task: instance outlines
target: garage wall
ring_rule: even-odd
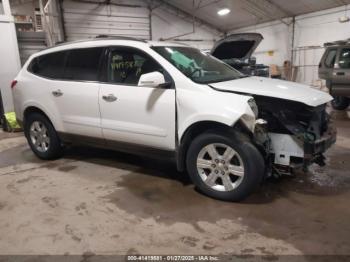
[[[345,15],[345,6],[341,7],[308,14],[296,17],[294,47],[294,65],[299,67],[297,81],[302,83],[318,85],[318,64],[324,51],[323,47],[323,43],[330,41],[341,40],[345,38],[350,38],[350,23],[339,23],[338,18]],[[259,63],[283,65],[283,61],[291,59],[292,43],[292,25],[288,26],[276,20],[275,22],[267,23],[232,31],[231,33],[244,32],[260,32],[264,37],[263,41],[256,51],[255,55]],[[286,23],[292,19],[285,19]],[[272,55],[269,51],[274,51]],[[350,10],[347,14],[350,15]]]
[[[112,5],[103,5],[71,1],[63,1],[63,11],[67,40],[71,41],[79,39],[90,38],[100,34],[105,34],[120,35],[145,39],[149,39],[150,37],[149,10],[145,7],[141,7],[145,4],[135,1],[130,1],[129,4],[139,5],[140,7],[124,7]]]
[[[295,52],[295,64],[300,66],[299,75],[298,79],[302,82],[314,84],[317,84],[318,76],[318,65],[324,51],[323,44],[330,41],[343,40],[350,37],[350,23],[340,23],[339,18],[347,13],[344,11],[345,7],[341,7],[339,8],[331,9],[298,17],[296,20],[295,37],[295,43],[294,48],[298,48]],[[346,15],[350,16],[350,12]]]
[[[290,42],[291,34],[291,27],[288,26],[278,21],[276,22],[272,22],[261,24],[254,26],[244,28],[230,32],[231,33],[257,32],[263,35],[264,39],[258,47],[254,54],[257,58],[257,63],[270,64],[276,64],[280,65],[283,64],[284,60],[290,59],[291,49],[291,40]],[[288,22],[292,19],[286,19],[285,22]]]
[[[184,18],[176,15],[173,11],[166,7],[159,7],[152,12],[152,31],[153,39],[155,40],[172,38],[179,39],[183,39],[180,42],[205,50],[210,49],[213,47],[215,41],[220,39],[220,34],[217,30],[208,27],[204,25],[195,24],[193,29],[193,22],[190,17]]]
[[[211,30],[203,26],[196,25],[193,33],[193,26],[189,17],[184,18],[176,15],[174,11],[169,9],[165,6],[159,6],[151,12],[144,1],[130,1],[118,2],[119,4],[134,5],[135,7],[120,6],[114,5],[94,4],[83,2],[67,0],[63,2],[63,11],[67,40],[70,41],[81,39],[92,38],[99,34],[116,35],[120,35],[137,38],[158,40],[162,38],[169,38],[174,36],[183,35],[179,38],[186,40],[183,42],[206,49],[212,47],[215,36],[215,30]],[[152,29],[149,28],[152,23]]]

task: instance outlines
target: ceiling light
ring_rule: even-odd
[[[223,16],[228,14],[232,11],[231,10],[227,8],[222,8],[224,9],[220,9],[217,13],[218,15]]]

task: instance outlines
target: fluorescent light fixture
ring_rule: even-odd
[[[227,8],[222,8],[224,9],[220,9],[217,13],[218,15],[223,16],[228,14],[232,11],[231,10]]]

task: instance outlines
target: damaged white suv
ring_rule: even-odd
[[[30,147],[37,156],[43,159],[52,159],[61,156],[64,146],[71,143],[88,145],[175,160],[179,171],[187,170],[195,186],[207,195],[222,200],[239,201],[246,197],[268,176],[275,172],[279,174],[289,174],[293,168],[307,166],[314,162],[323,163],[322,153],[335,142],[336,134],[325,111],[326,103],[333,99],[330,95],[300,84],[272,79],[245,76],[223,62],[194,48],[179,44],[162,42],[148,42],[125,38],[97,38],[92,40],[63,44],[42,51],[30,57],[12,84],[16,114],[19,122],[23,125]]]

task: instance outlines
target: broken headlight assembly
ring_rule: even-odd
[[[248,103],[255,116],[255,118],[258,118],[259,110],[258,112],[258,107],[256,103],[254,98],[252,98],[248,100]]]

